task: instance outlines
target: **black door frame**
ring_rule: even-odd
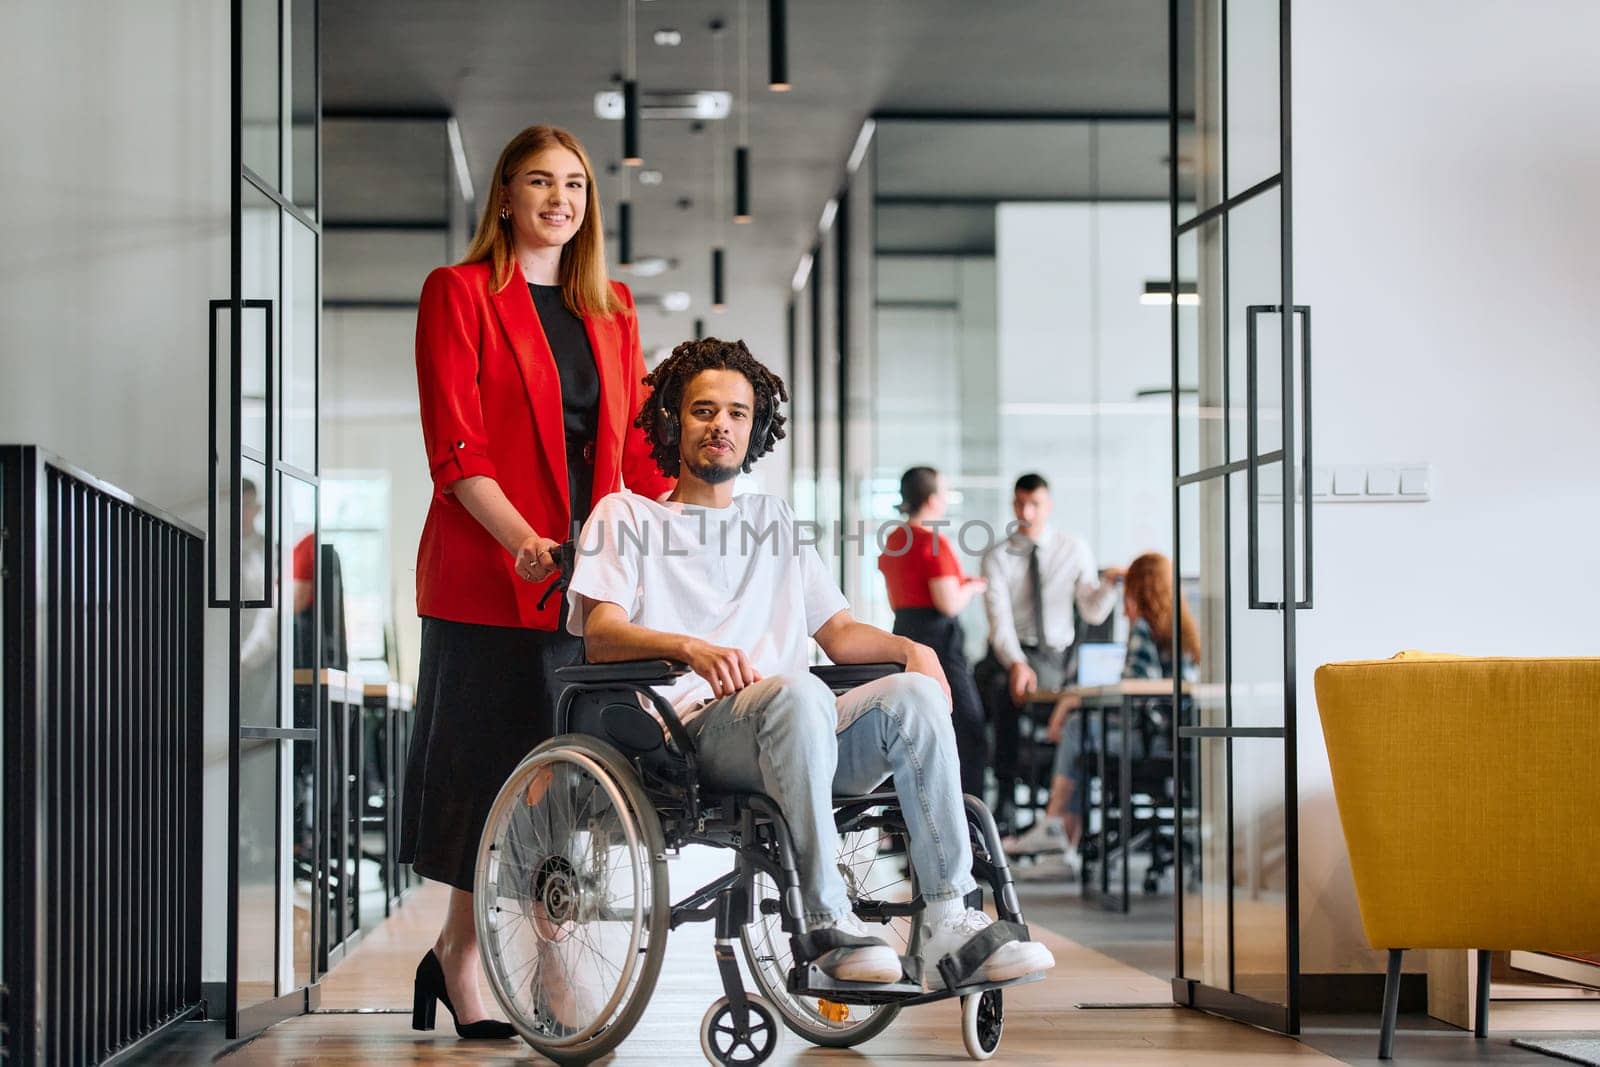
[[[1299,1034],[1301,1022],[1297,746],[1296,611],[1311,607],[1309,440],[1309,310],[1295,304],[1293,292],[1290,0],[1278,0],[1279,173],[1229,197],[1226,182],[1228,142],[1227,63],[1227,0],[1186,0],[1192,11],[1212,2],[1219,7],[1221,63],[1220,152],[1224,178],[1219,202],[1182,221],[1179,217],[1180,0],[1168,0],[1170,277],[1172,281],[1171,336],[1174,598],[1182,596],[1182,489],[1187,485],[1243,471],[1248,473],[1250,603],[1234,605],[1231,574],[1224,581],[1228,599],[1225,609],[1226,686],[1232,686],[1233,610],[1282,610],[1283,725],[1244,727],[1224,726],[1183,726],[1181,716],[1174,716],[1174,845],[1179,857],[1175,870],[1174,911],[1175,929],[1173,995],[1177,1003],[1291,1035]],[[1184,977],[1184,742],[1198,745],[1201,738],[1265,738],[1283,741],[1285,880],[1285,949],[1286,1003],[1281,1005]],[[1247,414],[1250,430],[1246,459],[1231,462],[1228,444],[1228,269],[1229,257],[1228,212],[1274,188],[1280,196],[1280,301],[1250,309],[1251,324],[1260,312],[1279,312],[1283,424],[1281,456],[1256,454],[1254,359],[1250,356]],[[1181,466],[1178,399],[1180,361],[1178,285],[1180,237],[1214,220],[1222,226],[1223,463],[1185,476]],[[1276,459],[1283,464],[1281,603],[1263,602],[1258,595],[1259,547],[1254,498],[1259,464]],[[1228,761],[1229,804],[1226,883],[1229,895],[1228,948],[1231,962],[1234,947],[1233,898],[1233,763],[1230,745]],[[1297,455],[1295,349],[1295,319],[1304,323],[1300,384],[1305,421],[1305,446]],[[1295,471],[1304,474],[1304,552],[1296,555]],[[1223,567],[1232,567],[1232,498],[1224,479]],[[1298,560],[1305,559],[1305,599],[1297,599]],[[1182,677],[1174,677],[1173,707],[1183,707]],[[1173,626],[1173,663],[1181,663],[1180,628]]]
[[[316,240],[315,300],[319,310],[322,297],[322,86],[319,0],[306,0],[315,30],[312,64],[315,79],[313,129],[315,215],[307,212],[282,192],[287,163],[283,151],[293,128],[293,93],[284,94],[285,79],[291,76],[283,43],[292,33],[293,0],[276,0],[278,86],[279,118],[279,179],[276,184],[251,169],[244,160],[244,0],[230,0],[230,299],[212,302],[210,536],[217,538],[217,502],[219,355],[215,316],[220,309],[229,311],[227,399],[229,427],[227,466],[230,508],[226,583],[218,582],[215,553],[211,553],[211,606],[229,610],[228,831],[225,1005],[211,1005],[211,1014],[224,1016],[229,1039],[248,1037],[280,1021],[316,1009],[321,974],[313,951],[307,985],[243,1006],[239,996],[239,906],[241,750],[244,744],[276,744],[279,760],[293,760],[294,744],[311,743],[313,766],[320,766],[320,742],[315,730],[242,723],[241,706],[242,610],[283,606],[273,586],[282,539],[276,526],[284,509],[276,506],[280,479],[290,477],[312,487],[320,504],[320,309],[317,317],[313,355],[313,470],[297,467],[280,456],[287,431],[275,434],[286,389],[277,388],[284,361],[274,358],[273,318],[279,317],[276,345],[288,338],[283,262],[290,254],[281,220],[286,212]],[[242,490],[243,426],[242,361],[245,311],[266,312],[266,422],[263,484],[259,488],[266,539],[262,597],[246,599],[241,588],[244,532],[237,519]],[[244,298],[244,191],[246,184],[279,207],[277,301]],[[292,861],[292,843],[284,841],[281,824],[276,839],[275,921],[282,919],[282,868]],[[318,944],[319,886],[313,885],[311,946]],[[320,567],[313,567],[313,606],[321,603]],[[312,641],[312,679],[320,679],[318,642]],[[317,856],[327,829],[319,818],[315,827]],[[277,676],[282,678],[281,657],[294,654],[279,641]],[[278,692],[278,707],[292,706],[293,693]],[[282,764],[274,812],[282,811]],[[320,519],[313,517],[313,538],[320,543]],[[282,962],[274,958],[274,981]]]

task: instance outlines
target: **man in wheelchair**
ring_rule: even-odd
[[[653,390],[637,421],[654,443],[656,463],[679,484],[664,503],[623,491],[597,504],[580,536],[569,584],[571,632],[583,636],[589,663],[668,658],[691,669],[660,691],[683,721],[697,751],[700,780],[709,789],[767,794],[789,822],[800,880],[808,949],[821,971],[842,982],[894,983],[903,979],[902,959],[854,915],[843,877],[833,862],[837,839],[831,796],[868,793],[889,777],[904,812],[909,856],[925,903],[921,919],[922,973],[929,988],[943,987],[938,961],[949,956],[963,985],[1013,980],[1053,967],[1053,954],[1018,928],[965,905],[976,884],[957,761],[948,684],[933,650],[853,619],[813,546],[799,537],[793,512],[783,499],[763,494],[733,495],[734,479],[784,436],[784,384],[740,343],[709,338],[680,345],[646,380]],[[877,679],[838,696],[808,671],[808,637],[836,663],[903,663],[905,672]]]

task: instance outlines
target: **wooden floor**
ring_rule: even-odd
[[[1300,1042],[1176,1007],[1077,1010],[1077,1003],[1168,1004],[1171,988],[1163,981],[1035,926],[1036,934],[1053,949],[1059,963],[1046,980],[1007,991],[1005,1035],[994,1062],[1108,1064],[1262,1064],[1292,1061],[1336,1062]],[[225,1058],[230,1067],[296,1063],[343,1064],[508,1063],[544,1062],[520,1042],[457,1042],[441,1010],[441,1030],[426,1036],[409,1029],[412,970],[435,936],[445,896],[432,885],[415,892],[398,914],[364,940],[322,983],[322,1012],[284,1022]],[[660,982],[640,1025],[608,1062],[659,1066],[703,1063],[698,1041],[699,1020],[720,989],[712,957],[709,924],[682,927],[671,936]],[[966,1063],[956,1001],[908,1009],[885,1033],[855,1050],[819,1050],[784,1030],[772,1064],[915,1064]],[[685,855],[671,863],[674,885],[687,887],[698,873],[714,874],[720,859]],[[350,1014],[359,1009],[387,1009],[386,1014]]]

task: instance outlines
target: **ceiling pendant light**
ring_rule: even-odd
[[[735,202],[733,220],[737,225],[752,222],[749,192],[749,149],[742,145],[735,150]]]
[[[780,92],[787,91],[791,89],[787,68],[786,0],[768,0],[769,58],[769,90]]]
[[[623,163],[628,166],[642,166],[643,160],[639,145],[639,107],[637,82],[633,80],[626,80],[623,86],[624,110],[623,137]]]
[[[636,64],[634,0],[625,0],[624,31],[626,36],[624,44],[623,117],[623,162],[625,166],[641,166],[643,162],[640,145],[639,130],[640,111]]]
[[[632,204],[624,199],[619,206],[619,241],[618,264],[619,268],[626,269],[633,267],[632,244]]]
[[[711,269],[712,311],[719,314],[726,310],[725,273],[725,252],[722,246],[723,218],[721,213],[723,209],[722,172],[721,162],[723,149],[722,124],[718,122],[712,132],[713,144],[710,156],[713,190],[710,205],[712,228],[716,242],[712,250]],[[723,65],[722,34],[725,24],[719,19],[713,19],[710,24],[714,47],[714,70],[717,89],[723,89]]]
[[[750,203],[748,114],[749,110],[748,66],[748,25],[747,12],[748,0],[739,0],[739,50],[740,72],[739,103],[739,142],[734,154],[734,196],[733,221],[737,224],[749,223],[752,218]]]

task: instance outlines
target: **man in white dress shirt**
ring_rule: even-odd
[[[974,671],[995,736],[994,764],[999,788],[995,816],[1003,825],[1013,822],[1020,710],[1036,689],[1054,690],[1068,683],[1066,668],[1075,634],[1074,605],[1087,622],[1097,625],[1109,617],[1115,605],[1124,568],[1110,567],[1101,572],[1087,543],[1049,527],[1052,504],[1048,482],[1035,472],[1022,475],[1014,486],[1013,509],[1016,520],[1008,537],[989,549],[982,559],[981,574],[988,582],[984,603],[989,626],[989,653]]]

